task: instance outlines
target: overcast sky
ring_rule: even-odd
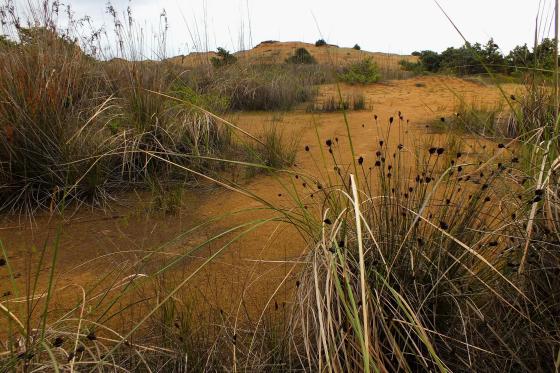
[[[164,0],[113,0],[112,4],[122,15],[131,6],[135,20],[148,33],[157,30],[162,10],[166,10],[169,26],[168,55],[183,54],[208,46],[211,51],[219,45],[231,50],[253,46],[264,40],[297,41],[313,42],[323,36],[328,42],[342,46],[352,46],[357,43],[367,50],[407,54],[415,50],[430,49],[440,51],[449,46],[458,46],[462,44],[462,39],[437,6],[433,0]],[[539,37],[551,35],[553,0],[438,0],[468,40],[484,42],[493,37],[505,53],[518,44],[533,44],[537,14],[540,18]],[[76,16],[89,15],[99,24],[106,23],[108,31],[112,29],[110,17],[106,13],[106,0],[66,0],[72,7]],[[16,4],[21,5],[33,0],[15,0]]]

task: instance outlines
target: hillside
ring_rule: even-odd
[[[233,53],[238,59],[249,63],[262,64],[281,64],[299,48],[306,48],[319,64],[326,64],[338,66],[343,66],[353,62],[359,61],[365,58],[372,58],[381,68],[398,68],[399,61],[404,59],[412,62],[416,61],[416,57],[407,55],[403,55],[357,50],[350,48],[345,48],[332,45],[317,47],[313,44],[298,42],[288,42],[266,41],[249,50]],[[168,61],[185,66],[195,66],[209,63],[211,57],[217,56],[215,52],[194,52],[188,55],[170,58]]]

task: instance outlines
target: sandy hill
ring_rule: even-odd
[[[364,51],[351,48],[344,48],[332,45],[317,47],[313,44],[298,42],[288,42],[266,41],[261,43],[252,49],[234,53],[239,60],[257,64],[278,64],[282,63],[289,57],[293,55],[296,49],[301,48],[307,49],[314,58],[321,64],[326,64],[338,66],[342,66],[371,57],[381,68],[398,68],[399,61],[404,59],[411,61],[415,61],[417,57],[406,55],[401,55],[385,53]],[[178,64],[191,67],[209,63],[211,57],[217,56],[215,52],[195,52],[188,55],[170,58],[169,61]]]

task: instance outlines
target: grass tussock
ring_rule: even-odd
[[[355,94],[346,96],[342,97],[342,99],[338,96],[331,96],[322,99],[318,102],[313,103],[308,105],[307,112],[332,113],[336,112],[354,110],[354,111],[367,110],[369,109],[365,96],[362,94]]]
[[[375,159],[360,158],[345,172],[333,155],[336,182],[312,192],[324,195],[321,222],[315,231],[315,243],[307,258],[308,264],[298,283],[293,327],[301,345],[299,352],[311,369],[331,369],[335,371],[482,371],[547,371],[554,370],[560,327],[555,311],[559,306],[559,291],[553,287],[560,272],[560,258],[557,254],[556,240],[541,235],[551,229],[538,228],[539,242],[526,242],[526,227],[530,215],[528,207],[541,203],[540,192],[532,187],[516,156],[503,146],[496,145],[495,152],[509,160],[501,162],[479,158],[476,154],[450,152],[451,148],[434,146],[416,151],[417,166],[410,167],[407,144],[391,145],[382,140]],[[520,264],[527,247],[531,263],[520,275]],[[543,217],[542,222],[552,223],[556,219]],[[328,148],[336,148],[337,144],[330,141]],[[495,208],[496,200],[500,200],[499,209]]]

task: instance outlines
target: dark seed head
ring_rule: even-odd
[[[329,220],[331,219],[328,219],[328,218],[324,220],[324,223],[328,225],[330,225],[333,223]]]
[[[505,148],[505,145],[501,143],[499,145],[498,143],[498,148],[502,149]]]
[[[5,259],[4,258],[0,258],[0,267],[5,266],[7,264]]]
[[[444,230],[450,229],[449,228],[448,224],[443,221],[440,221],[440,228]]]
[[[394,121],[394,118],[391,116],[389,120],[389,122],[391,125]]]
[[[462,154],[463,153],[458,152],[456,155],[457,158],[461,158]]]
[[[326,145],[329,147],[333,146],[332,145],[332,141],[333,140],[330,139],[326,140]]]
[[[310,149],[310,147],[309,146],[305,146],[305,151],[307,151],[307,153]]]
[[[537,189],[536,191],[535,189],[535,194],[536,196],[540,196],[544,195],[544,190],[542,189]]]
[[[430,155],[431,154],[435,154],[437,150],[437,148],[433,147],[432,146],[429,150]]]
[[[97,339],[96,335],[94,331],[90,331],[86,337],[88,340],[93,341]]]
[[[364,158],[360,156],[358,160],[359,165],[362,165],[364,161]]]
[[[64,341],[64,339],[60,336],[59,336],[54,339],[53,344],[54,347],[61,347],[63,345]]]
[[[444,148],[438,148],[437,150],[437,154],[440,155],[444,153]]]

